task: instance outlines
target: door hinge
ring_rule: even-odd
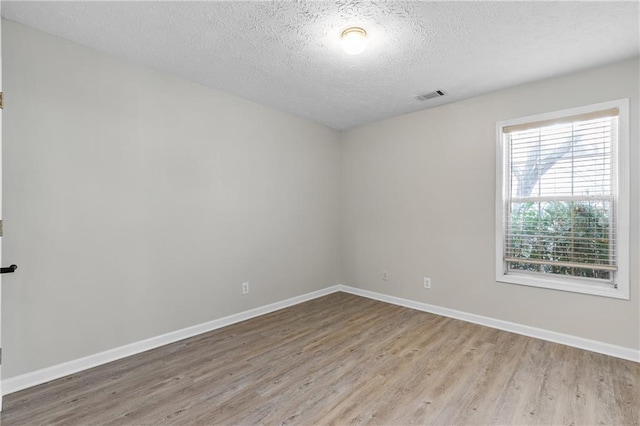
[[[4,104],[3,99],[3,92],[0,92],[0,109],[3,109]]]
[[[4,236],[3,235],[3,220],[0,219],[0,237]]]

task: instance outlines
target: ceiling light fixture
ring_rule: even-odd
[[[349,54],[354,55],[359,54],[363,52],[367,46],[367,35],[366,31],[362,28],[358,27],[351,27],[344,30],[341,35],[342,41],[342,46],[344,51]]]

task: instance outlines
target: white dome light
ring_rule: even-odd
[[[367,34],[365,30],[361,28],[357,27],[346,28],[342,33],[342,46],[344,51],[349,54],[354,55],[359,54],[363,52],[367,46]]]

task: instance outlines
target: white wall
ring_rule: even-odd
[[[391,119],[354,129],[343,134],[342,226],[344,283],[369,290],[635,349],[640,349],[639,218],[639,78],[639,61],[635,59],[600,68],[529,84],[433,109]],[[630,97],[631,132],[631,300],[621,300],[495,282],[495,126],[497,121],[625,97]],[[423,276],[433,278],[431,291],[423,288]],[[390,282],[381,281],[381,271],[389,271]]]
[[[92,50],[6,20],[2,27],[4,87],[6,102],[4,136],[4,262],[19,264],[19,272],[3,279],[3,377],[7,378],[326,287],[339,282],[339,158],[338,134],[328,128]],[[251,294],[241,296],[241,282],[251,283]]]

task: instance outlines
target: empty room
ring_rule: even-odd
[[[1,129],[1,425],[251,425],[255,424],[494,425],[640,425],[640,1],[552,2],[368,1],[1,1]]]

